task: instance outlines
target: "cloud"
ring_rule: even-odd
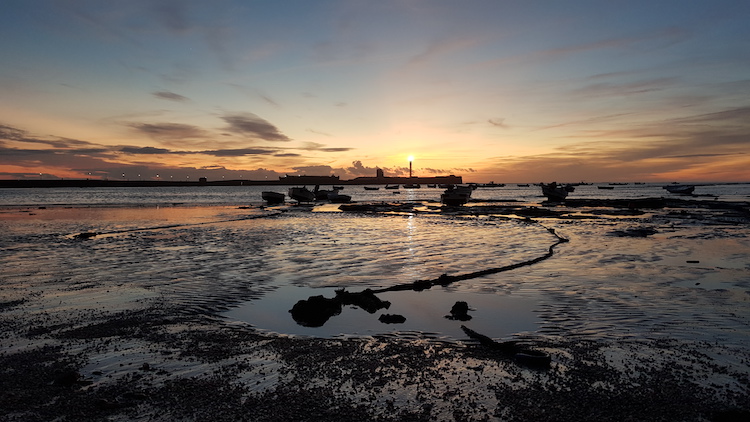
[[[176,151],[163,148],[149,147],[138,147],[126,146],[119,149],[119,151],[130,154],[156,155],[163,154],[196,155],[198,154],[219,157],[238,157],[252,155],[271,155],[276,153],[276,150],[251,148],[235,149],[203,150],[184,150]]]
[[[219,157],[235,157],[253,155],[273,155],[276,151],[265,149],[244,148],[246,149],[227,149],[208,151],[201,151],[196,153],[216,156]]]
[[[131,123],[129,126],[144,134],[156,139],[174,139],[197,138],[205,138],[210,137],[208,133],[199,127],[191,125],[176,123],[157,123],[153,124],[149,123]]]
[[[666,178],[700,180],[740,180],[748,174],[747,170],[741,170],[743,165],[750,169],[750,156],[747,152],[750,145],[750,107],[737,107],[714,112],[689,115],[671,119],[619,126],[615,129],[598,131],[582,130],[571,134],[572,138],[594,140],[568,144],[551,150],[546,154],[518,157],[498,157],[488,160],[486,167],[492,168],[492,176],[497,180],[506,177],[513,177],[518,179],[506,181],[545,181],[558,180],[573,181],[662,180]]]
[[[44,145],[54,148],[65,149],[69,149],[77,147],[95,145],[89,142],[74,139],[58,137],[48,138],[43,138],[31,136],[26,131],[10,126],[0,124],[0,139],[4,139],[34,145]]]
[[[231,132],[246,135],[268,141],[276,141],[287,142],[292,140],[278,130],[279,129],[267,121],[252,113],[238,113],[223,116],[222,118],[229,126],[225,129]]]
[[[308,128],[307,131],[312,133],[320,135],[329,137],[334,136],[330,134],[325,132],[319,131],[312,129]]]
[[[12,140],[18,140],[22,139],[25,135],[25,131],[9,126],[4,125],[0,124],[0,138]]]
[[[190,100],[186,97],[169,91],[159,91],[151,93],[154,97],[171,101],[180,102],[187,102]]]
[[[270,105],[276,108],[281,108],[280,104],[269,96],[262,94],[259,93],[258,95],[259,95],[261,99]]]
[[[573,94],[591,97],[612,97],[639,94],[649,92],[662,90],[675,84],[679,78],[671,77],[666,77],[625,83],[601,83],[591,84],[574,90]]]
[[[119,151],[130,154],[169,154],[173,152],[169,150],[161,148],[149,147],[122,147]]]
[[[344,152],[353,150],[355,148],[345,147],[326,147],[322,144],[314,142],[305,142],[299,149],[310,151],[335,152]]]
[[[488,119],[488,123],[496,127],[499,127],[507,129],[509,127],[504,123],[505,119],[503,118],[496,118],[492,119]]]
[[[322,176],[332,175],[336,173],[335,169],[327,165],[313,165],[309,166],[303,166],[293,167],[295,173],[299,173],[309,175],[324,175]]]

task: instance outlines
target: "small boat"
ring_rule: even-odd
[[[346,203],[351,202],[351,197],[350,195],[340,194],[338,190],[334,190],[334,191],[329,192],[327,196],[327,199],[333,203]]]
[[[564,201],[568,194],[568,192],[564,186],[559,185],[555,182],[551,182],[553,183],[547,184],[541,183],[542,191],[543,195],[547,197],[551,201]]]
[[[387,185],[386,184],[385,189],[399,189],[399,185],[397,184],[395,185]]]
[[[680,194],[692,194],[695,189],[695,185],[688,185],[672,184],[674,185],[669,185],[662,187],[665,189],[669,192],[671,193]]]
[[[282,193],[275,192],[271,191],[263,191],[262,194],[262,199],[270,204],[276,204],[283,203],[285,199],[285,195]]]
[[[470,200],[473,188],[466,186],[454,186],[456,187],[451,187],[445,190],[441,197],[441,202],[446,205],[453,206],[460,206],[466,204]]]
[[[614,188],[614,186],[598,186],[598,189],[609,190],[613,190]]]
[[[313,191],[316,200],[327,200],[330,193],[338,192],[339,190],[338,188],[334,186],[332,190],[330,190],[320,189],[320,185],[316,185]]]
[[[501,184],[496,183],[493,181],[491,181],[491,182],[483,184],[480,184],[479,187],[486,187],[490,188],[497,187],[505,187],[505,184],[499,183]]]
[[[518,187],[528,187],[531,185],[527,184],[517,184]]]
[[[437,186],[437,184],[428,184],[427,187],[430,188],[436,188]]]
[[[311,202],[315,201],[316,197],[315,193],[311,191],[305,187],[299,188],[301,187],[294,187],[288,189],[288,194],[290,198],[299,202]]]
[[[421,188],[421,185],[419,184],[404,184],[404,188],[409,189],[414,189]]]
[[[343,190],[344,188],[344,186],[332,186],[333,190]]]
[[[364,190],[372,191],[376,191],[379,190],[379,187],[372,187],[366,186],[365,185]]]

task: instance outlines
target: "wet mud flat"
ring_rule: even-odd
[[[2,255],[4,272],[0,276],[0,420],[184,420],[188,421],[283,420],[441,420],[574,421],[590,420],[741,421],[750,416],[750,324],[747,267],[748,228],[740,207],[729,211],[692,204],[646,209],[642,215],[620,216],[629,207],[597,206],[588,208],[508,205],[525,213],[555,213],[532,218],[570,241],[556,246],[553,256],[533,264],[454,283],[458,284],[500,276],[506,289],[535,288],[544,296],[537,311],[544,322],[539,330],[504,338],[551,356],[550,366],[532,366],[468,336],[455,342],[392,336],[313,338],[265,333],[246,323],[223,318],[222,312],[242,302],[261,299],[271,286],[270,276],[285,258],[272,259],[269,251],[279,251],[279,235],[293,229],[307,234],[307,223],[266,214],[267,209],[190,214],[189,222],[154,214],[143,221],[105,219],[99,226],[41,216],[47,209],[3,219]],[[385,282],[392,286],[442,279],[408,274]],[[519,218],[508,211],[488,210],[480,218]],[[474,271],[448,266],[449,277]],[[703,246],[730,245],[722,254]],[[480,209],[443,210],[454,215]],[[87,239],[74,236],[81,233],[96,233]],[[257,224],[249,237],[245,225]]]

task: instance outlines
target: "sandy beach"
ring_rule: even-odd
[[[147,421],[366,421],[744,421],[750,418],[750,238],[748,203],[685,200],[652,207],[602,202],[554,205],[495,203],[449,209],[423,205],[393,213],[312,212],[304,207],[5,207],[0,214],[0,327],[0,421],[136,420]],[[423,313],[434,316],[436,327],[402,329],[382,324],[382,332],[300,335],[237,317],[231,312],[263,301],[279,290],[281,278],[287,286],[320,290],[327,298],[335,288],[360,291],[433,280],[428,295],[389,293],[388,299],[410,323],[418,319],[408,313],[426,297],[466,297],[475,320],[449,321],[449,298]],[[549,365],[538,366],[463,334],[462,324],[500,343],[512,340],[519,350],[534,350],[551,358]],[[517,331],[501,321],[525,312],[533,328]],[[378,320],[355,306],[347,306],[331,320],[359,317]],[[439,285],[440,275],[456,276],[493,268],[499,271]],[[514,302],[530,304],[526,310],[498,309]],[[270,315],[291,322],[288,306]],[[399,248],[408,237],[411,250]],[[291,304],[308,296],[290,297]]]

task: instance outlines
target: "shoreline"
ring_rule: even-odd
[[[0,420],[182,420],[187,421],[260,420],[443,420],[566,421],[634,420],[689,421],[741,421],[750,416],[750,353],[745,346],[748,332],[736,332],[744,341],[715,342],[669,332],[611,338],[579,336],[564,329],[566,316],[558,311],[575,312],[573,292],[561,290],[558,304],[551,297],[540,311],[549,322],[544,330],[514,336],[513,340],[553,357],[549,369],[530,368],[469,338],[451,342],[381,336],[324,339],[264,333],[247,323],[222,318],[220,313],[239,302],[263,296],[261,290],[236,287],[223,291],[194,290],[174,284],[156,284],[134,264],[123,269],[137,284],[109,283],[107,272],[97,274],[85,261],[96,247],[106,251],[118,245],[106,236],[100,240],[63,240],[58,247],[75,252],[76,261],[55,263],[17,261],[1,279],[0,300],[0,367],[5,368],[0,381]],[[720,208],[697,208],[695,203],[683,203],[685,213],[665,208],[657,214],[674,222],[704,225],[727,219]],[[576,249],[588,247],[586,227],[577,228],[575,219],[563,213],[550,219]],[[624,231],[605,240],[623,247],[654,233],[636,230],[643,224],[619,223],[615,216],[610,229]],[[693,293],[726,301],[729,294],[745,295],[735,306],[750,301],[747,288],[739,286],[734,293],[716,289]],[[563,271],[548,261],[530,267],[539,278]],[[694,243],[692,231],[686,235],[662,235],[659,242],[671,239]],[[747,306],[737,308],[738,327],[747,327]],[[19,244],[7,238],[17,253],[40,246]],[[510,211],[523,213],[540,208],[513,205]],[[179,217],[183,223],[202,222],[200,215]],[[581,259],[562,249],[559,260]],[[722,223],[741,230],[747,223],[726,221]],[[508,282],[528,276],[511,270]],[[603,288],[618,281],[605,276]],[[244,213],[248,210],[229,207],[232,213]],[[21,213],[10,220],[32,218]],[[48,243],[51,235],[42,235],[39,241]],[[173,235],[157,231],[156,238]],[[499,210],[489,207],[482,212],[495,213]]]

